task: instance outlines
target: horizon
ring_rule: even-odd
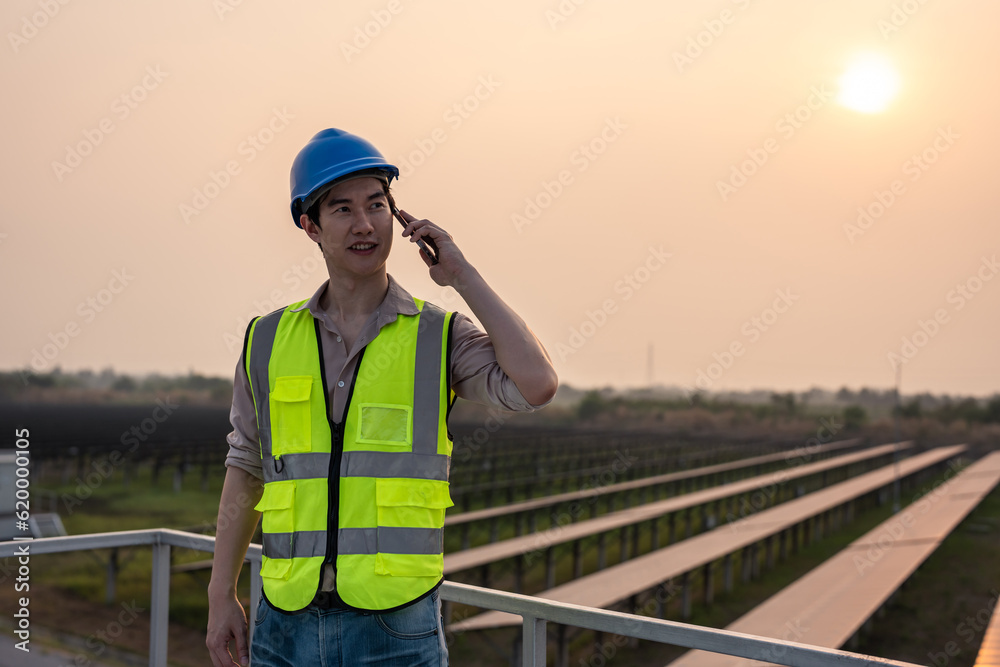
[[[895,392],[895,387],[861,386],[853,386],[845,385],[835,388],[814,385],[804,389],[780,388],[759,386],[747,388],[728,389],[724,388],[688,393],[681,385],[669,385],[658,383],[647,385],[615,386],[611,385],[593,386],[582,386],[569,383],[560,383],[559,390],[582,393],[611,391],[622,394],[645,391],[675,393],[682,397],[687,397],[694,393],[700,393],[704,396],[711,397],[716,396],[764,393],[781,395],[789,393],[800,395],[816,391],[833,394],[845,389],[853,393],[859,393],[866,390],[881,394]],[[152,378],[181,379],[194,376],[231,383],[231,379],[221,375],[207,375],[191,370],[185,373],[166,373],[153,371],[136,373],[121,372],[109,367],[97,370],[89,368],[77,369],[64,369],[60,367],[47,372],[53,375],[57,369],[60,374],[67,376],[77,376],[84,372],[98,377],[109,371],[116,378],[127,377],[138,380],[144,380]],[[900,399],[929,395],[935,398],[975,399],[981,401],[986,401],[1000,395],[1000,390],[987,395],[923,391],[908,393],[901,390]],[[0,375],[5,374],[18,375],[27,388],[26,375],[41,375],[26,369],[0,369]]]

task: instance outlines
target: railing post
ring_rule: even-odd
[[[546,667],[546,620],[526,615],[523,619],[522,667]]]
[[[167,652],[169,609],[170,568],[170,544],[154,543],[152,547],[152,584],[150,610],[150,632],[149,663],[150,667],[167,667]]]

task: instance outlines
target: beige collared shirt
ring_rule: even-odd
[[[382,327],[395,321],[398,314],[411,315],[418,313],[412,297],[389,275],[389,286],[383,302],[370,317],[349,351],[330,317],[320,306],[321,298],[329,283],[325,281],[308,301],[296,311],[306,309],[323,325],[320,329],[327,386],[331,392],[329,403],[332,413],[329,417],[335,423],[341,422],[359,354],[364,347],[377,336]],[[492,343],[488,335],[477,328],[467,316],[457,313],[453,316],[451,359],[452,388],[459,397],[505,410],[523,412],[532,411],[543,406],[534,406],[525,400],[514,383],[499,366]],[[230,447],[225,466],[236,466],[262,479],[262,465],[255,410],[242,354],[235,372],[233,398],[230,420],[234,430],[226,437]]]

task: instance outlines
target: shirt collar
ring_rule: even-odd
[[[375,314],[379,329],[384,326],[396,320],[398,314],[407,315],[416,315],[420,312],[415,303],[413,298],[391,275],[387,275],[389,286],[386,294]],[[291,312],[299,312],[306,308],[314,318],[319,320],[332,329],[328,314],[320,307],[320,299],[330,283],[328,278],[303,305],[291,310]]]

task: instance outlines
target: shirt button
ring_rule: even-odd
[[[339,381],[338,383],[338,387],[344,387],[345,384],[344,381]]]
[[[338,342],[342,342],[342,338],[339,334],[336,339],[337,341]]]

